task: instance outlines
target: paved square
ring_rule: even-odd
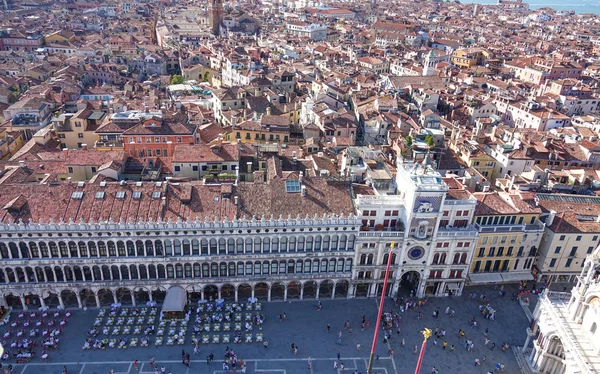
[[[426,327],[434,330],[438,327],[446,329],[447,350],[442,349],[442,340],[435,345],[433,336],[429,341],[421,373],[430,373],[433,365],[442,373],[486,374],[498,362],[505,364],[505,373],[519,373],[520,369],[511,349],[504,352],[499,348],[505,340],[509,345],[523,345],[525,338],[525,329],[529,323],[520,305],[509,296],[516,290],[507,288],[507,296],[501,297],[490,287],[466,287],[462,297],[444,298],[429,298],[426,305],[420,309],[424,313],[421,320],[416,319],[416,312],[412,310],[401,314],[400,335],[395,334],[387,344],[383,344],[383,332],[379,338],[374,373],[389,374],[413,373],[417,358],[413,353],[413,347],[422,345],[421,330]],[[265,321],[262,332],[269,345],[267,350],[259,343],[228,344],[248,366],[247,373],[297,374],[334,372],[333,364],[339,351],[346,373],[365,373],[376,319],[377,299],[355,299],[351,300],[324,300],[322,310],[318,313],[315,301],[262,303]],[[27,364],[17,364],[10,360],[17,374],[40,374],[61,373],[65,364],[69,374],[106,374],[112,369],[116,374],[136,372],[132,364],[135,359],[141,362],[141,373],[153,374],[148,360],[154,355],[158,364],[175,374],[203,372],[210,373],[223,373],[221,360],[227,344],[212,344],[200,345],[200,354],[192,357],[191,368],[184,367],[180,360],[182,348],[193,354],[191,342],[193,322],[188,323],[186,342],[183,346],[155,346],[153,336],[149,346],[124,349],[82,350],[87,331],[94,324],[98,310],[81,311],[76,310],[63,333],[59,349],[50,351],[50,362],[40,362],[40,348],[35,359]],[[480,301],[468,301],[468,295],[473,292],[489,296],[491,306],[498,312],[494,321],[483,318],[479,311]],[[464,340],[458,337],[458,329],[463,329],[475,345],[472,353],[464,350]],[[343,331],[342,345],[336,345],[337,335],[347,319],[352,323],[353,334]],[[484,345],[484,332],[488,328],[491,341],[497,344],[493,351]],[[360,332],[360,322],[363,315],[371,322],[371,326]],[[215,354],[215,360],[209,367],[204,360],[209,352]],[[443,312],[448,305],[456,311],[456,317],[449,317]],[[482,359],[485,354],[488,361],[480,366],[474,366],[475,358]],[[299,347],[298,355],[294,356],[289,347],[293,343]],[[385,310],[394,309],[393,300],[386,300]],[[476,318],[479,326],[474,329],[469,326],[472,317]],[[396,351],[393,360],[387,357],[389,347]],[[314,361],[312,371],[307,368],[308,356]],[[287,320],[279,322],[277,316],[286,312]],[[440,309],[440,318],[433,318],[432,314],[435,309]],[[1,334],[9,327],[1,326]],[[405,347],[400,344],[402,337],[406,343]],[[455,345],[455,351],[450,350],[450,345]],[[331,333],[325,328],[331,324]],[[357,344],[361,344],[361,350],[357,351]]]

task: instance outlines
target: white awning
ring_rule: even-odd
[[[187,301],[187,292],[182,288],[178,286],[173,286],[168,290],[163,304],[162,311],[165,312],[179,312],[183,311]]]
[[[460,287],[460,282],[446,282],[446,287],[450,290],[455,291],[459,289]]]
[[[512,272],[502,273],[502,277],[504,282],[508,282],[529,281],[534,279],[534,278],[530,271],[525,271],[527,272]]]
[[[496,283],[501,282],[503,282],[501,274],[495,273],[475,273],[473,274],[469,274],[470,283],[473,284]]]

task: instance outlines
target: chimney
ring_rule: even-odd
[[[82,150],[87,150],[87,144],[82,144],[81,146]]]
[[[253,171],[253,180],[255,184],[260,183],[264,183],[264,171],[257,170],[259,171]]]
[[[271,110],[270,106],[266,108],[266,115],[269,116],[271,115]]]
[[[299,183],[302,183],[303,181],[303,173],[301,170],[299,173],[299,180],[298,178]]]
[[[26,161],[19,161],[19,165],[21,168],[25,168],[26,167],[25,162]]]
[[[221,146],[222,148],[223,134],[219,134],[217,140],[217,144],[220,150]]]
[[[303,196],[303,197],[307,196],[306,190],[306,186],[304,185],[302,185],[301,188],[301,196]]]
[[[234,205],[235,205],[237,206],[239,202],[239,198],[238,196],[234,196]]]
[[[63,152],[66,159],[67,158],[69,153],[69,149],[67,148],[63,148]]]
[[[550,211],[545,223],[546,227],[548,227],[552,225],[556,214],[557,212],[553,210]]]
[[[253,163],[251,162],[247,162],[247,171],[248,173],[252,172],[253,167]]]

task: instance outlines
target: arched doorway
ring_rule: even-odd
[[[304,283],[303,288],[304,286],[303,295],[303,299],[314,299],[316,296],[317,285],[315,281],[308,281]]]
[[[213,285],[206,285],[204,289],[204,296],[205,300],[212,301],[218,299],[218,290],[217,286]]]
[[[290,282],[287,287],[287,298],[288,300],[293,299],[299,299],[300,295],[301,284],[298,282]]]
[[[93,291],[89,289],[82,289],[79,294],[82,300],[82,304],[84,308],[89,307],[96,307],[95,295]]]
[[[334,287],[334,283],[330,280],[326,280],[326,281],[321,282],[319,286],[319,297],[320,299],[331,298],[333,291]]]
[[[26,305],[27,305],[29,309],[36,309],[40,307],[40,298],[38,295],[31,293],[27,292],[26,291],[24,295],[26,300]]]
[[[112,291],[108,289],[99,289],[97,293],[100,301],[100,305],[103,306],[109,306],[114,303],[114,300]]]
[[[13,294],[9,292],[4,295],[7,305],[7,306],[12,307],[16,309],[20,309],[22,308],[22,304],[19,295]]]
[[[160,288],[152,291],[152,296],[153,300],[160,304],[162,304],[163,303],[166,296],[166,290]]]
[[[59,305],[58,295],[59,294],[55,292],[50,290],[47,290],[42,292],[42,296],[46,305],[50,308],[51,308],[55,307]]]
[[[371,286],[367,283],[359,283],[361,284],[357,284],[356,287],[355,297],[368,297],[369,286]]]
[[[192,286],[188,286],[187,289],[188,298],[192,304],[197,304],[198,300],[202,300],[201,288],[200,287]]]
[[[63,302],[65,308],[77,308],[79,305],[77,299],[76,293],[74,291],[70,290],[63,290],[62,292],[61,290],[61,295]]]
[[[132,304],[131,291],[127,288],[120,288],[116,290],[116,294],[118,302],[124,305],[128,305]]]
[[[254,294],[256,299],[266,301],[268,298],[268,285],[265,283],[259,283],[254,286]]]
[[[238,300],[241,302],[247,302],[248,298],[251,298],[252,294],[252,287],[248,284],[242,284],[238,286]]]
[[[348,294],[349,285],[348,281],[338,281],[335,286],[335,298],[346,298]]]
[[[134,296],[137,305],[146,305],[146,303],[150,300],[149,297],[149,291],[145,289],[141,288],[136,288],[134,291]]]
[[[221,297],[226,301],[235,301],[235,287],[230,284],[226,284],[222,286],[221,293]]]
[[[285,291],[285,286],[281,283],[274,283],[271,287],[271,300],[283,300]]]
[[[415,271],[408,271],[402,275],[399,289],[397,294],[401,294],[405,296],[410,296],[412,290],[414,295],[418,294],[419,285],[421,278],[420,272]]]

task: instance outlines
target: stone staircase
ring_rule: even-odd
[[[535,374],[535,372],[531,370],[530,366],[529,365],[526,360],[527,355],[531,352],[531,349],[528,349],[524,354],[522,351],[522,347],[518,346],[511,346],[511,347],[516,358],[517,362],[522,374]]]

